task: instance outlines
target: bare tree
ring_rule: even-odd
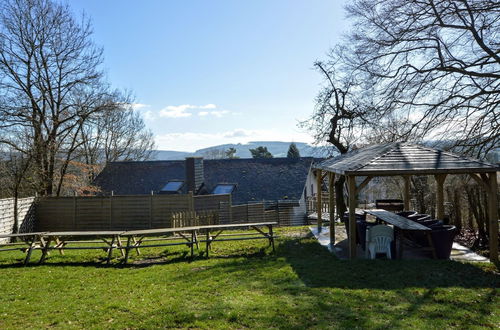
[[[78,151],[76,154],[76,159],[88,165],[102,165],[108,162],[117,161],[144,160],[149,159],[154,148],[154,142],[152,133],[147,129],[143,120],[139,113],[134,112],[130,98],[116,91],[114,95],[110,96],[111,100],[101,103],[109,104],[108,109],[96,113],[88,119],[80,132],[79,139],[80,142]],[[93,180],[96,173],[91,172],[90,180]]]
[[[374,109],[384,117],[409,123],[408,132],[420,137],[453,140],[453,145],[463,152],[482,157],[500,144],[500,55],[499,51],[500,21],[500,2],[492,0],[475,1],[469,0],[355,0],[346,7],[356,29],[347,36],[346,50],[340,60],[360,75],[369,76],[373,83]]]
[[[326,62],[317,61],[314,66],[323,78],[323,85],[316,98],[316,105],[312,115],[307,121],[301,122],[300,126],[313,132],[316,143],[321,143],[325,141],[333,145],[336,154],[345,154],[357,143],[364,143],[364,137],[360,133],[370,125],[372,112],[371,96],[362,89],[366,82],[354,76],[352,71],[337,60],[342,49],[338,48],[332,50]],[[339,216],[343,214],[346,210],[344,191],[345,178],[342,176],[335,182],[336,202]]]
[[[42,195],[60,194],[68,171],[82,156],[82,150],[88,149],[87,157],[91,157],[91,147],[104,154],[103,161],[122,159],[143,159],[152,145],[152,134],[145,129],[143,121],[131,108],[120,94],[114,91],[104,82],[101,67],[103,50],[95,45],[91,39],[92,31],[90,21],[83,15],[80,20],[74,17],[68,6],[52,0],[4,0],[0,6],[0,144],[24,155],[32,161],[36,190]],[[17,143],[21,138],[23,142],[23,148]]]

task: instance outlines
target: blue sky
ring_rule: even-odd
[[[311,136],[297,128],[297,122],[306,118],[311,114],[322,77],[312,69],[315,60],[324,58],[327,50],[337,42],[347,27],[342,6],[345,1],[327,0],[254,0],[250,1],[228,0],[129,1],[125,0],[73,0],[68,3],[76,13],[83,11],[92,18],[95,42],[104,47],[105,60],[104,65],[110,82],[116,87],[133,91],[137,104],[136,110],[142,113],[149,128],[154,132],[158,149],[190,151],[217,144],[269,140],[311,142]]]

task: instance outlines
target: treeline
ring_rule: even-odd
[[[113,89],[106,81],[102,68],[103,50],[92,41],[92,27],[90,21],[85,15],[75,17],[68,6],[58,1],[46,0],[14,1],[6,0],[0,3],[0,187],[2,196],[15,197],[22,195],[62,195],[77,192],[92,192],[90,182],[106,161],[147,159],[154,146],[152,134],[145,126],[141,116],[133,110],[133,100],[129,93]]]

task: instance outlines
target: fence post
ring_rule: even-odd
[[[149,201],[149,228],[152,229],[153,211],[153,197],[154,193],[152,190],[151,193]]]
[[[77,193],[78,192],[74,191],[73,202],[73,210],[74,208],[73,217],[73,230],[77,231]]]
[[[281,221],[280,218],[280,209],[279,200],[276,201],[277,209],[277,220],[279,226]]]
[[[232,210],[232,195],[229,195],[228,213],[228,217],[229,223],[233,223]]]
[[[194,211],[194,195],[192,191],[191,190],[188,194],[189,202],[188,207],[189,211]]]
[[[109,230],[112,230],[112,226],[113,210],[113,201],[114,191],[111,191],[110,200],[110,205],[109,222]]]

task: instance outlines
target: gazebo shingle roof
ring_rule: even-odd
[[[452,173],[456,174],[494,172],[499,170],[499,166],[437,149],[409,143],[396,142],[394,143],[379,145],[374,145],[356,150],[340,156],[326,160],[314,166],[314,168],[337,173],[344,175],[357,175],[361,176],[374,175],[423,174],[429,174]]]

